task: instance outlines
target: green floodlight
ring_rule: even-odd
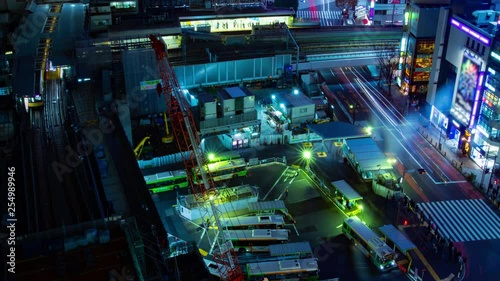
[[[215,159],[215,154],[213,153],[209,153],[208,156],[208,160],[210,161],[214,161]]]
[[[310,150],[306,150],[303,152],[303,156],[306,160],[310,160],[312,156],[312,154]]]

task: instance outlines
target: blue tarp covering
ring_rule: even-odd
[[[405,253],[410,250],[416,248],[416,246],[402,233],[395,227],[392,225],[384,225],[386,226],[379,227],[379,230],[390,240],[395,244],[398,249],[404,253]]]

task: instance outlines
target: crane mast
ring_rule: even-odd
[[[203,223],[214,221],[219,231],[214,240],[210,242],[210,238],[207,234],[210,243],[214,243],[212,254],[216,263],[217,263],[220,277],[222,281],[243,281],[244,277],[240,267],[231,241],[225,232],[223,227],[220,222],[221,213],[218,209],[213,199],[217,196],[215,185],[206,165],[204,154],[200,146],[200,141],[199,136],[194,119],[189,106],[167,57],[166,44],[154,35],[149,35],[155,54],[158,68],[162,83],[157,85],[157,90],[159,94],[163,94],[166,100],[167,111],[171,122],[174,138],[179,149],[182,152],[186,151],[188,155],[183,157],[184,164],[193,195],[203,208],[202,213],[202,217]]]

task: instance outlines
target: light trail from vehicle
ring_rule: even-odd
[[[422,138],[422,136],[414,132],[418,129],[410,122],[395,108],[393,104],[388,101],[379,90],[374,87],[356,68],[350,72],[356,77],[358,84],[363,90],[364,94],[370,99],[377,108],[379,112],[383,114],[388,119],[386,119],[392,126],[391,133],[402,146],[408,154],[417,164],[422,165],[422,162],[425,163],[426,168],[433,172],[438,179],[434,178],[431,173],[427,173],[427,174],[434,184],[462,183],[467,181],[452,181],[445,171],[434,162],[423,149],[421,146],[415,144],[412,139],[413,137]],[[416,157],[408,151],[407,147],[414,151],[418,152]],[[393,131],[398,132],[398,136],[393,135]],[[412,136],[412,138],[408,138],[408,136]],[[421,156],[426,154],[426,157]]]
[[[421,156],[426,154],[419,145],[415,146],[410,138],[406,137],[414,134],[414,127],[397,110],[394,106],[385,99],[382,94],[369,83],[359,72],[355,73],[352,68],[345,68],[355,79],[350,78],[341,67],[340,71],[353,90],[365,104],[373,113],[375,118],[388,129],[388,131],[399,144],[416,165],[432,172],[432,174],[426,173],[433,184],[458,183],[462,183],[466,181],[451,181],[449,177],[444,173],[442,169],[436,166],[430,157],[425,158]],[[413,178],[407,181],[415,192],[424,200],[428,199]],[[409,132],[404,128],[411,128],[411,132]],[[436,174],[439,178],[436,181]]]

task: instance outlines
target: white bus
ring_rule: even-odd
[[[395,268],[397,265],[395,261],[395,252],[376,234],[357,217],[353,216],[344,220],[342,227],[342,231],[348,238],[354,242],[356,247],[376,265],[379,270],[386,271]]]
[[[225,231],[226,238],[232,241],[234,249],[240,253],[251,252],[269,252],[269,245],[274,244],[281,243],[285,243],[289,242],[289,231],[285,229],[255,229],[251,230],[231,230]]]
[[[318,280],[319,276],[318,275],[319,269],[317,260],[313,258],[308,258],[306,259],[298,259],[275,261],[248,263],[246,267],[247,280],[261,280],[265,277],[269,280]]]
[[[230,230],[258,229],[279,229],[283,228],[285,223],[284,221],[284,217],[280,215],[262,215],[258,216],[242,216],[227,218],[222,218],[221,221],[222,226]]]

